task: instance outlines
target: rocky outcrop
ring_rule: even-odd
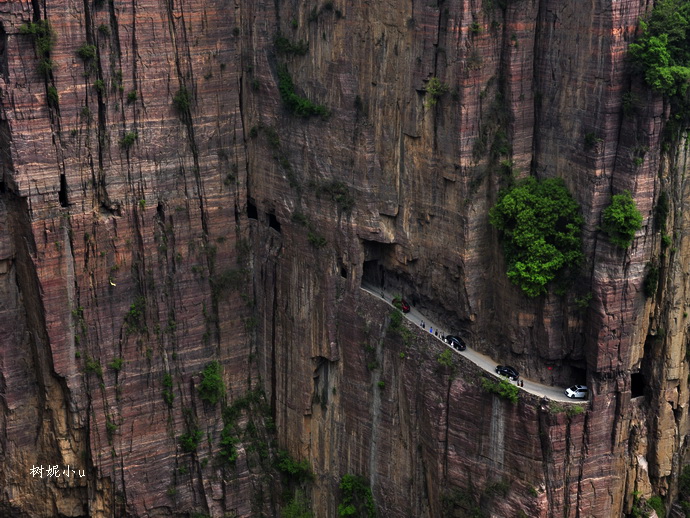
[[[687,423],[686,296],[685,147],[678,137],[661,146],[669,107],[626,69],[625,52],[647,3],[634,0],[581,3],[546,0],[410,2],[404,5],[364,2],[158,2],[153,0],[72,2],[0,2],[1,107],[0,274],[3,341],[0,355],[3,512],[29,516],[158,516],[200,512],[215,516],[273,514],[286,503],[279,487],[295,488],[270,465],[279,447],[308,462],[317,477],[305,486],[316,516],[336,516],[342,474],[366,476],[382,516],[434,516],[482,509],[504,517],[517,509],[529,516],[618,516],[632,509],[635,494],[672,498],[685,452]],[[585,265],[569,295],[527,299],[507,280],[498,238],[486,217],[507,177],[562,177],[583,209]],[[485,391],[481,373],[459,360],[453,371],[438,365],[438,347],[415,331],[406,340],[388,328],[388,307],[358,289],[363,279],[397,292],[468,339],[472,347],[516,366],[530,378],[559,386],[585,380],[593,390],[585,413],[522,395],[515,406]],[[613,248],[597,226],[612,193],[630,190],[645,221],[628,252]],[[222,364],[225,395],[216,406],[200,398],[201,370],[214,359]],[[300,95],[326,107],[331,115],[306,118],[291,113],[281,99],[281,95]],[[84,477],[31,477],[31,466],[68,465],[84,471]],[[220,449],[232,431],[238,456],[234,464],[218,463]],[[654,297],[645,299],[643,281],[653,268],[662,279]],[[664,192],[670,204],[664,243],[656,204]],[[203,439],[192,449],[179,439],[199,430]],[[435,95],[425,90],[433,77],[448,87]]]

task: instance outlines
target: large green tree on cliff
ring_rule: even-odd
[[[504,252],[508,267],[507,274],[510,280],[521,288],[527,296],[534,297],[546,293],[548,283],[559,278],[563,278],[569,268],[578,265],[582,258],[580,232],[583,220],[579,212],[579,207],[566,188],[563,180],[554,178],[541,181],[531,177],[520,182],[510,189],[502,193],[497,204],[489,212],[491,224],[501,231]]]
[[[642,34],[629,46],[630,56],[634,64],[644,75],[645,80],[652,88],[669,96],[684,95],[686,91],[690,77],[690,7],[690,3],[686,0],[660,0],[652,11],[647,21],[639,21]]]

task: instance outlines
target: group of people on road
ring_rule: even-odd
[[[445,336],[443,333],[443,331],[439,331],[438,328],[435,332],[431,326],[430,325],[429,330],[430,333],[444,341],[445,341]],[[424,320],[420,320],[420,326],[422,329],[426,329],[426,324]]]

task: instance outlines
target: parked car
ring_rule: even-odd
[[[506,365],[498,365],[495,370],[497,374],[507,377],[515,382],[519,377],[519,373],[514,367]]]
[[[464,342],[459,336],[449,335],[445,337],[446,342],[453,348],[459,351],[463,351],[467,348]]]
[[[398,297],[395,297],[392,302],[394,306],[399,307],[402,311],[403,313],[407,313],[411,310],[410,306],[405,299],[402,299]]]
[[[565,390],[565,395],[570,398],[577,399],[586,399],[588,394],[588,388],[583,385],[575,385],[570,387]]]

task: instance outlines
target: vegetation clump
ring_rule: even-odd
[[[116,357],[107,365],[112,369],[116,371],[120,371],[122,369],[124,362],[123,358],[119,357]]]
[[[186,87],[182,86],[177,92],[173,98],[173,104],[180,114],[186,114],[190,107],[191,103],[191,96],[189,92]]]
[[[201,440],[203,436],[203,432],[199,428],[195,428],[187,433],[183,434],[178,438],[178,442],[182,450],[187,453],[192,453],[196,451]]]
[[[328,244],[326,238],[315,232],[310,230],[307,237],[309,243],[317,249],[322,248]]]
[[[295,93],[295,89],[294,84],[286,66],[283,65],[278,68],[279,90],[282,102],[289,111],[298,116],[305,118],[318,115],[324,117],[329,117],[329,110],[323,105],[318,105],[306,98],[302,97]]]
[[[452,368],[454,364],[453,360],[454,360],[452,352],[447,347],[437,356],[437,362],[442,366]]]
[[[239,439],[233,434],[233,428],[231,424],[226,424],[221,432],[220,445],[220,449],[218,455],[223,462],[230,465],[234,464],[238,457],[238,452],[235,445],[239,443]]]
[[[482,377],[481,384],[482,382],[482,388],[487,391],[507,400],[514,404],[518,403],[518,397],[519,391],[518,387],[512,384],[511,382],[504,378],[497,382]]]
[[[341,502],[338,507],[338,514],[341,518],[345,517],[356,516],[370,518],[376,518],[377,512],[371,489],[364,478],[350,474],[346,474],[341,479],[340,487],[341,493]]]
[[[274,44],[277,52],[282,54],[301,55],[307,54],[309,47],[309,43],[302,40],[294,42],[281,35],[277,35],[274,41]]]
[[[130,334],[141,332],[146,330],[145,321],[145,307],[146,301],[143,296],[138,296],[131,305],[124,319],[126,331]]]
[[[301,461],[296,461],[292,459],[287,451],[282,450],[277,452],[277,457],[275,467],[282,473],[286,475],[291,479],[299,483],[311,480],[315,477],[306,458]]]
[[[439,98],[449,90],[449,85],[440,81],[437,77],[431,77],[425,87],[425,89],[427,96],[425,103],[425,105],[427,108],[435,106],[437,103]]]
[[[173,385],[173,379],[170,373],[164,374],[162,383],[163,387],[162,396],[164,401],[169,408],[173,407],[174,398]]]
[[[39,21],[21,25],[19,29],[20,34],[31,36],[34,42],[35,50],[39,60],[39,70],[46,78],[52,69],[53,64],[50,59],[50,55],[55,43],[55,35],[48,20],[39,20]]]
[[[302,491],[296,489],[294,497],[290,499],[282,510],[282,514],[283,518],[312,518],[313,514],[310,509],[309,502]]]
[[[328,197],[337,204],[340,209],[345,212],[350,212],[355,204],[355,199],[347,185],[341,181],[337,180],[332,180],[325,182],[311,184],[315,189],[317,197],[324,195]]]
[[[503,239],[503,248],[507,264],[507,274],[509,279],[518,286],[530,297],[535,297],[546,293],[548,284],[555,279],[564,280],[568,271],[579,264],[582,258],[580,231],[583,221],[578,205],[569,193],[562,180],[553,178],[540,181],[531,177],[520,182],[510,189],[501,194],[497,203],[490,211],[490,223],[500,231]]]
[[[89,61],[95,59],[97,54],[97,50],[95,46],[87,43],[83,43],[77,51],[78,56],[85,61]]]
[[[630,58],[638,70],[642,73],[647,84],[655,90],[668,96],[681,96],[685,94],[690,76],[690,31],[690,4],[685,0],[660,0],[655,6],[649,17],[646,21],[640,20],[641,36],[629,46]]]
[[[138,138],[138,133],[134,131],[126,132],[122,139],[120,140],[120,144],[122,148],[127,149],[131,148],[134,143]]]
[[[678,478],[678,499],[682,509],[686,516],[690,516],[690,465],[683,466],[683,468]]]
[[[201,399],[206,402],[214,405],[221,399],[224,394],[225,390],[224,384],[222,379],[221,364],[217,361],[213,361],[207,364],[202,373],[202,379],[199,385],[198,390]]]
[[[634,239],[636,232],[641,228],[642,220],[642,216],[635,204],[629,191],[625,191],[621,194],[613,195],[611,203],[603,212],[603,218],[601,227],[603,231],[607,233],[611,242],[618,247],[623,249],[627,249]]]
[[[649,268],[645,278],[643,286],[643,290],[645,297],[649,298],[653,297],[656,293],[658,287],[659,279],[659,267],[653,264],[648,264]]]
[[[56,109],[60,108],[59,107],[59,95],[56,87],[52,86],[47,87],[47,97],[48,105]]]

